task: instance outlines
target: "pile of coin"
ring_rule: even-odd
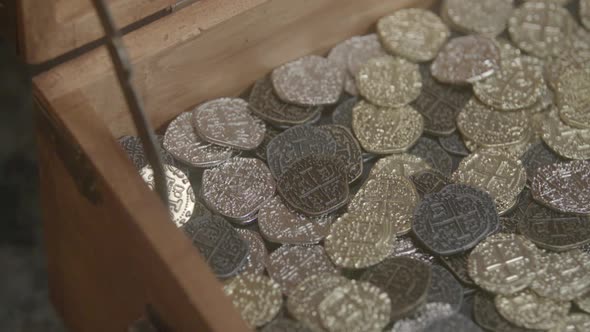
[[[589,1],[581,0],[578,7],[572,1],[443,0],[440,15],[424,9],[402,9],[378,20],[375,34],[353,37],[335,46],[326,57],[311,55],[287,62],[256,82],[245,98],[219,98],[202,104],[172,120],[161,141],[169,187],[171,219],[191,240],[220,280],[246,323],[263,331],[539,331],[590,331],[590,62]],[[119,140],[149,186],[153,188],[153,174],[142,153],[141,143],[132,136]]]

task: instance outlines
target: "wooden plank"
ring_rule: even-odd
[[[378,18],[402,7],[415,6],[425,7],[433,4],[433,0],[300,0],[217,0],[219,1],[198,3],[176,14],[164,18],[126,36],[125,41],[129,49],[136,73],[135,81],[144,100],[148,114],[154,126],[159,127],[180,113],[205,100],[222,96],[235,95],[276,66],[295,58],[312,53],[320,54],[347,37],[367,32]],[[72,94],[82,93],[108,126],[115,137],[135,133],[105,50],[99,49],[37,77],[35,81],[51,102],[70,99]]]
[[[36,64],[46,61],[98,39],[104,35],[90,0],[19,0],[21,20],[21,35],[23,42],[25,60],[29,63]],[[142,19],[174,4],[177,0],[107,0],[118,26],[122,27]]]
[[[142,181],[122,150],[81,94],[65,103],[51,105],[42,101],[49,117],[38,116],[38,138],[41,194],[50,287],[52,300],[71,331],[126,331],[129,324],[142,315],[146,304],[151,304],[162,319],[174,331],[249,331],[228,298],[223,295],[222,287],[190,242],[169,219],[167,212],[156,196]],[[53,105],[67,110],[56,115]]]

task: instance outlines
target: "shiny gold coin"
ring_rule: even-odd
[[[281,308],[283,300],[281,291],[279,285],[271,279],[265,276],[245,273],[232,279],[224,285],[225,294],[231,297],[234,305],[248,325],[255,327],[261,326],[271,321],[277,315]]]
[[[501,33],[505,29],[507,21],[513,10],[513,0],[446,0],[443,5],[443,10],[451,23],[460,31],[465,33],[482,34],[490,36],[495,36]]]
[[[414,108],[408,105],[398,108],[390,108],[377,106],[361,100],[353,109],[353,117],[352,124],[354,133],[362,147],[368,152],[378,154],[384,154],[399,153],[407,150],[418,140],[422,133],[423,129],[423,118]]]
[[[434,59],[439,50],[450,36],[450,31],[437,15],[427,10],[415,8],[410,8],[397,11],[391,15],[381,18],[377,23],[377,31],[385,49],[392,53],[406,58],[411,61],[420,62],[428,61]]]
[[[580,0],[579,13],[582,24],[588,29],[590,29],[590,0]]]
[[[511,61],[503,62],[500,70],[494,75],[483,80],[476,82],[473,87],[475,96],[484,103],[499,110],[510,111],[532,106],[540,99],[546,88],[543,76],[542,67],[538,67],[533,65],[523,65],[519,57]]]
[[[590,129],[590,60],[580,68],[572,68],[561,75],[558,81],[556,92],[557,103],[561,120],[572,127]]]
[[[543,132],[542,139],[552,150],[564,158],[580,160],[586,159],[590,159],[590,129],[580,129],[569,126],[560,120],[555,109],[553,109],[548,117],[547,117],[543,127]]]
[[[524,112],[501,112],[480,102],[477,98],[472,98],[457,116],[457,124],[458,128],[465,138],[472,140],[476,144],[482,146],[498,146],[518,143],[526,139],[530,129],[527,117]]]
[[[337,220],[331,227],[330,232],[324,243],[325,249],[328,255],[335,265],[345,268],[352,268],[356,269],[368,267],[376,264],[382,261],[390,255],[395,239],[395,229],[391,223],[378,220],[373,220],[364,215],[350,213],[346,213]]]
[[[494,199],[498,207],[498,211],[504,211],[509,208],[523,189],[526,183],[526,172],[520,160],[514,158],[504,153],[497,151],[489,150],[482,152],[478,150],[462,160],[458,168],[452,176],[454,181],[476,187],[490,194]]]
[[[373,104],[385,107],[400,107],[408,104],[414,100],[419,96],[422,86],[421,77],[418,65],[399,57],[385,56],[372,59],[362,66],[356,78],[358,89],[361,95]]]
[[[431,168],[430,164],[423,159],[417,156],[405,153],[400,154],[395,154],[378,160],[373,167],[370,173],[372,177],[377,177],[381,175],[396,175],[406,177],[408,177],[416,173],[426,170],[430,170]]]
[[[375,286],[368,282],[364,282],[353,280],[334,288],[321,302],[318,307],[318,312],[323,326],[330,332],[350,331],[352,332],[356,331],[360,332],[369,331],[381,331],[390,322],[391,302],[387,294]]]

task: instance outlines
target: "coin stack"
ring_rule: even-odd
[[[311,54],[284,64],[256,82],[246,98],[220,98],[206,102],[172,120],[161,141],[168,181],[171,219],[192,241],[219,279],[247,324],[264,331],[590,331],[590,31],[590,1],[545,0],[539,1],[486,0],[443,0],[440,15],[424,9],[402,9],[378,20],[375,34],[353,37],[335,46],[326,57]],[[119,140],[149,186],[153,187],[153,175],[136,137],[124,137]]]

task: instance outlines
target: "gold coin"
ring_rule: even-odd
[[[482,103],[476,98],[472,98],[457,116],[457,126],[461,133],[476,144],[482,146],[498,146],[512,144],[521,142],[528,137],[529,125],[526,113],[518,111],[514,112],[503,112],[497,111],[493,108]]]
[[[423,118],[414,108],[408,105],[398,108],[391,108],[376,106],[361,100],[353,109],[353,117],[352,124],[354,133],[363,148],[368,152],[378,154],[383,154],[400,153],[407,150],[418,140],[422,133],[423,129]]]
[[[519,194],[523,190],[526,183],[526,172],[520,160],[512,158],[511,156],[499,151],[492,150],[488,150],[481,152],[478,150],[462,160],[452,177],[455,182],[462,183],[476,187],[490,194],[494,199],[499,211],[503,212],[510,208]]]
[[[569,126],[560,120],[556,110],[553,109],[543,125],[543,132],[542,139],[551,149],[559,155],[565,158],[581,160],[586,159],[590,159],[590,129],[580,129]]]
[[[408,177],[418,172],[431,169],[431,166],[423,159],[417,156],[405,153],[400,154],[395,154],[378,160],[371,170],[370,176],[375,177],[382,175],[396,175],[404,177]]]
[[[384,57],[374,58],[370,60],[362,66],[356,78],[358,89],[361,95],[373,104],[385,107],[400,107],[408,104],[417,98],[421,92],[422,84],[418,65],[399,57],[385,56]]]
[[[346,213],[337,220],[331,227],[329,235],[326,238],[324,244],[326,252],[335,265],[345,268],[352,268],[356,269],[368,267],[376,264],[388,257],[395,242],[395,229],[391,223],[380,220],[373,220],[364,215],[350,213]]]
[[[511,111],[520,109],[534,105],[541,97],[546,87],[543,76],[542,67],[527,65],[523,65],[519,57],[513,60],[503,63],[500,70],[494,75],[483,80],[476,82],[473,87],[475,96],[484,103],[499,110]]]
[[[450,29],[443,23],[439,17],[430,11],[416,8],[410,8],[397,11],[391,15],[381,18],[377,23],[377,31],[380,38],[385,49],[392,53],[406,58],[411,61],[420,62],[428,61],[434,59],[439,50],[450,36]]]
[[[281,291],[279,285],[271,279],[265,276],[247,273],[244,273],[232,279],[225,284],[224,289],[225,294],[231,297],[233,304],[240,313],[242,318],[252,327],[256,327],[261,326],[269,322],[277,315],[281,308],[283,300]]]
[[[590,129],[590,60],[581,68],[572,68],[561,75],[558,80],[556,92],[557,104],[561,120],[573,127]]]
[[[364,282],[353,280],[333,288],[321,302],[318,307],[318,311],[322,324],[327,330],[332,332],[349,331],[381,331],[390,322],[391,302],[388,295],[377,287],[368,282]]]
[[[513,10],[513,0],[448,0],[444,2],[443,10],[451,23],[460,31],[466,33],[482,34],[494,37],[499,34],[505,29],[507,21]]]

